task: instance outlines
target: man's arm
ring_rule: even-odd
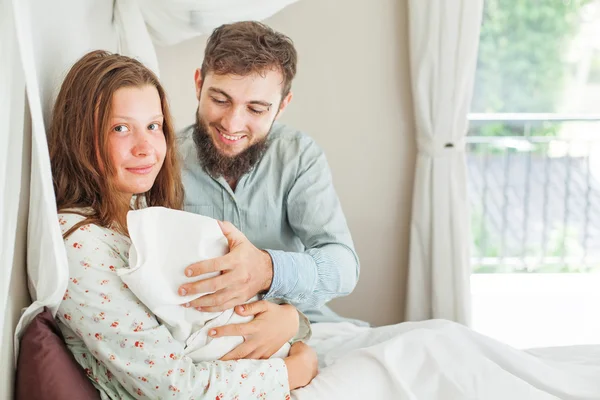
[[[287,196],[287,216],[291,227],[303,243],[306,249],[304,253],[288,252],[277,250],[267,250],[271,257],[273,265],[273,276],[271,286],[264,298],[280,298],[296,306],[309,307],[320,307],[330,300],[351,293],[356,285],[359,275],[359,262],[341,206],[333,185],[330,169],[323,151],[312,141],[304,150],[300,157],[297,177]]]

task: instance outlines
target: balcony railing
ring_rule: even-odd
[[[472,209],[472,224],[473,240],[472,263],[475,272],[585,272],[600,269],[600,116],[547,114],[469,114],[470,128],[467,140],[467,157],[469,172],[469,192]]]

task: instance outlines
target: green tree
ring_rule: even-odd
[[[580,8],[591,0],[486,0],[485,2],[474,94],[472,106],[472,112],[555,112],[568,72],[564,59],[568,45],[577,30]]]

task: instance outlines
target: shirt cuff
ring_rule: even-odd
[[[273,265],[273,277],[270,289],[264,296],[265,299],[278,298],[295,302],[301,301],[313,290],[317,276],[317,271],[311,256],[303,253],[297,253],[265,249],[271,257]]]
[[[312,333],[311,324],[308,318],[304,313],[299,310],[297,310],[299,317],[299,328],[297,333],[290,341],[290,345],[300,341],[306,342],[312,337]]]

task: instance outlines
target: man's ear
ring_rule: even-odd
[[[288,105],[291,101],[293,96],[293,93],[290,91],[283,99],[280,104],[278,112],[275,118],[276,119],[277,119],[281,116]]]
[[[203,82],[201,70],[202,69],[198,68],[195,70],[194,77],[196,92],[196,96],[199,102]]]

